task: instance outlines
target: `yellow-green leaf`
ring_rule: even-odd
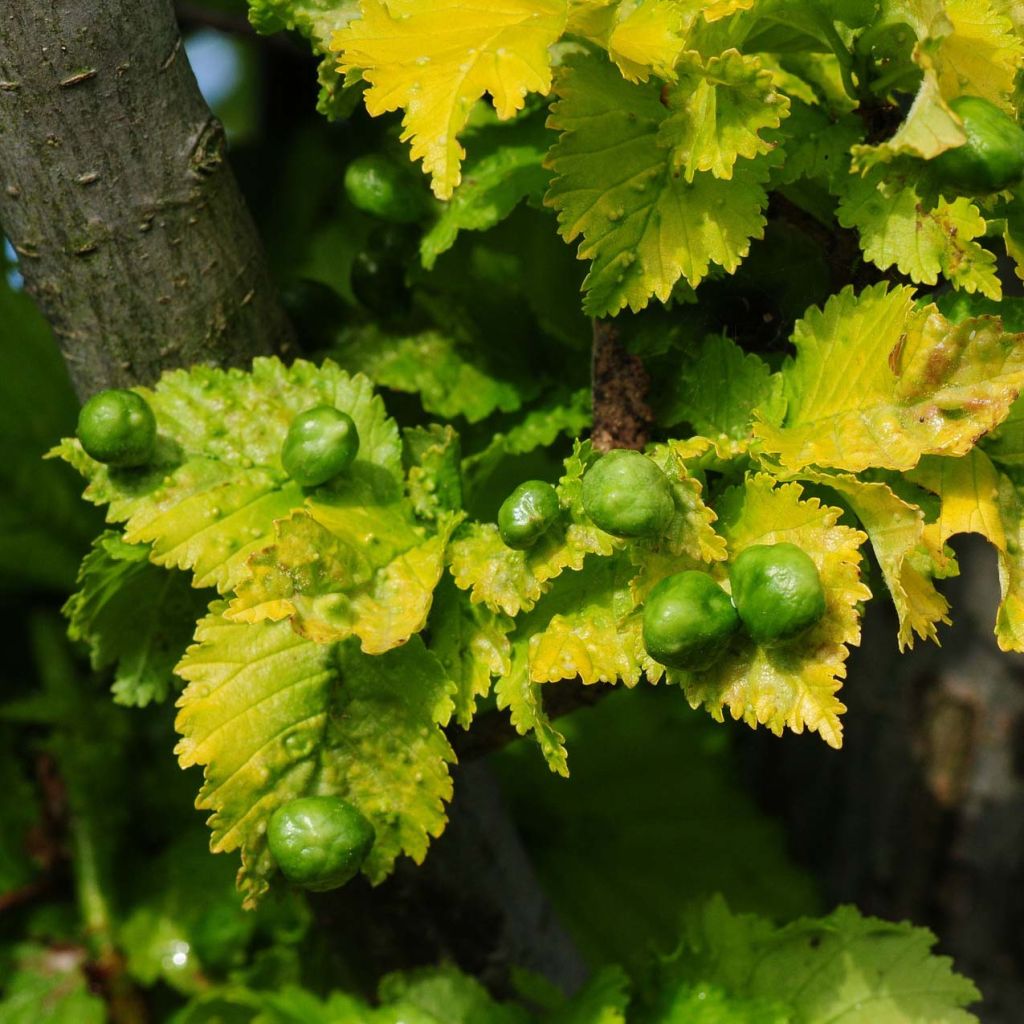
[[[692,706],[703,706],[719,721],[727,708],[734,719],[767,726],[777,736],[785,729],[816,732],[832,747],[842,746],[841,713],[846,709],[836,696],[845,675],[848,645],[860,643],[859,604],[871,596],[860,575],[860,546],[866,539],[863,533],[838,523],[842,511],[821,504],[816,498],[802,499],[802,488],[796,483],[777,484],[771,477],[761,474],[748,478],[744,487],[728,492],[720,507],[721,529],[729,545],[730,559],[750,545],[789,542],[801,547],[815,562],[824,586],[827,601],[825,617],[805,635],[788,644],[770,648],[761,647],[740,636],[721,659],[706,671],[689,673],[670,671],[668,677],[681,683]]]
[[[372,820],[378,836],[363,871],[375,882],[386,876],[400,851],[422,861],[430,836],[440,835],[445,823],[444,803],[452,796],[447,764],[455,758],[441,729],[452,713],[450,685],[440,665],[418,639],[399,650],[371,659],[352,647],[313,643],[296,634],[287,623],[233,624],[222,617],[223,606],[214,606],[196,630],[196,642],[176,669],[189,683],[180,699],[176,726],[181,737],[176,750],[182,767],[204,765],[204,780],[196,806],[211,811],[212,851],[241,850],[239,884],[252,907],[266,891],[275,870],[265,839],[267,819],[283,803],[307,794],[334,794],[350,800]]]
[[[369,88],[364,96],[367,109],[372,116],[403,108],[403,140],[412,142],[411,159],[423,161],[424,171],[432,176],[435,195],[447,199],[461,180],[461,162],[466,153],[458,140],[476,100],[489,93],[499,118],[507,119],[523,107],[528,92],[547,94],[551,84],[549,47],[561,36],[567,20],[567,0],[504,0],[499,4],[475,5],[455,0],[361,0],[361,17],[334,35],[330,46],[339,53],[339,67],[343,72],[360,71]]]
[[[793,339],[798,354],[781,371],[788,408],[781,427],[761,420],[753,428],[765,452],[775,455],[785,467],[796,470],[811,465],[858,471],[871,467],[910,470],[925,454],[962,455],[983,435],[1003,420],[1024,383],[1024,337],[1004,332],[998,318],[983,316],[952,324],[932,305],[914,308],[912,288],[888,289],[883,283],[855,295],[849,287],[830,299],[823,309],[812,308],[795,327]]]

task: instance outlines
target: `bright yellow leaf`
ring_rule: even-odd
[[[372,117],[403,108],[403,141],[412,141],[411,159],[423,161],[424,171],[432,176],[435,195],[448,199],[461,180],[461,162],[466,153],[458,141],[474,103],[488,92],[500,119],[508,119],[523,107],[528,92],[547,93],[552,83],[548,48],[561,36],[567,20],[567,0],[502,0],[476,5],[457,0],[362,0],[362,16],[335,34],[330,47],[339,53],[340,71],[359,70],[370,87],[365,94],[366,107]]]

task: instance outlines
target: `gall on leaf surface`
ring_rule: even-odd
[[[196,367],[166,374],[153,390],[140,389],[156,415],[159,439],[153,465],[132,471],[112,469],[87,457],[77,439],[66,439],[51,453],[66,460],[89,481],[84,497],[95,504],[108,505],[107,521],[123,523],[126,542],[151,544],[151,560],[158,565],[193,571],[195,587],[215,586],[222,594],[233,590],[248,573],[247,559],[273,542],[274,523],[306,504],[306,493],[285,474],[280,461],[281,447],[293,416],[315,405],[332,405],[353,417],[361,443],[351,474],[360,479],[393,479],[396,489],[402,482],[401,444],[397,428],[367,378],[348,374],[329,361],[318,367],[300,359],[287,368],[278,359],[262,358],[253,361],[251,372]],[[330,493],[330,485],[316,493]]]
[[[197,799],[198,808],[210,811],[211,849],[215,852],[241,850],[239,884],[249,905],[254,905],[267,890],[275,869],[266,844],[266,823],[274,810],[289,800],[308,795],[337,795],[355,804],[373,823],[378,837],[362,870],[375,883],[387,875],[400,852],[422,862],[430,837],[440,835],[446,820],[444,805],[453,792],[447,765],[455,758],[441,728],[452,714],[451,686],[440,664],[419,639],[378,657],[366,657],[352,645],[315,644],[298,635],[287,622],[249,624],[226,621],[221,604],[199,623],[195,641],[176,670],[189,683],[179,700],[176,727],[181,737],[176,749],[181,766],[204,765],[204,782]]]
[[[466,125],[474,103],[488,92],[500,119],[508,119],[523,107],[527,93],[547,94],[551,86],[550,46],[560,38],[567,20],[567,0],[504,0],[502,4],[474,5],[458,0],[361,0],[361,16],[333,36],[331,48],[339,53],[339,67],[344,73],[359,71],[369,86],[364,96],[367,110],[373,116],[403,108],[403,141],[411,141],[411,159],[423,161],[423,170],[431,176],[434,193],[440,199],[449,199],[461,180],[461,163],[466,153],[457,138]]]
[[[760,419],[753,427],[764,452],[775,456],[786,469],[797,470],[813,465],[859,472],[871,467],[905,470],[913,468],[924,454],[962,455],[1005,418],[1024,383],[1024,346],[1022,336],[1004,332],[999,318],[981,316],[953,324],[932,305],[914,308],[913,289],[904,286],[889,291],[883,282],[855,295],[850,286],[831,298],[822,310],[814,306],[795,327],[793,341],[798,353],[781,370],[787,409],[781,424]]]
[[[730,489],[718,504],[719,530],[727,541],[731,560],[747,546],[788,542],[797,545],[812,558],[820,574],[826,597],[826,611],[823,619],[797,640],[771,648],[760,647],[741,634],[719,661],[703,672],[667,671],[668,678],[681,684],[692,707],[704,706],[719,722],[724,719],[724,710],[753,727],[761,723],[778,736],[786,729],[817,732],[831,747],[841,747],[842,730],[839,715],[846,709],[836,696],[844,677],[848,645],[860,643],[859,604],[872,596],[860,577],[861,546],[866,539],[864,533],[838,523],[842,510],[823,505],[817,498],[802,499],[802,488],[796,483],[777,484],[767,473],[748,477],[744,486]]]
[[[549,588],[552,581],[564,571],[581,569],[588,554],[609,555],[621,545],[620,541],[593,525],[585,514],[582,501],[582,478],[593,455],[589,442],[576,442],[573,454],[565,461],[565,472],[557,488],[563,512],[562,520],[545,532],[534,546],[525,550],[514,550],[505,545],[494,523],[472,523],[456,536],[449,548],[450,569],[458,588],[470,591],[473,603],[482,603],[495,612],[513,616],[531,609]]]
[[[751,240],[762,236],[770,162],[766,156],[737,163],[728,181],[703,171],[689,181],[675,171],[671,146],[675,135],[664,126],[671,113],[661,102],[659,84],[631,85],[600,57],[577,55],[560,68],[549,126],[562,133],[547,159],[555,175],[545,201],[557,211],[561,235],[570,243],[582,236],[577,256],[592,261],[584,286],[584,312],[594,316],[614,315],[626,307],[638,312],[654,297],[666,302],[680,279],[695,287],[716,263],[731,274],[748,252]]]

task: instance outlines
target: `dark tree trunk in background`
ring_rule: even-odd
[[[843,751],[831,751],[815,738],[744,734],[741,741],[752,785],[759,787],[766,806],[786,819],[796,856],[820,876],[827,904],[856,903],[864,912],[929,926],[940,935],[940,947],[983,990],[981,1017],[985,1024],[1019,1024],[1024,1006],[1024,658],[999,652],[992,633],[999,588],[994,552],[982,540],[971,537],[957,540],[962,575],[945,586],[955,626],[941,630],[942,648],[920,642],[913,652],[896,653],[894,613],[882,598],[869,603],[863,646],[850,659],[848,679],[840,695],[848,707]]]
[[[184,53],[170,0],[13,0],[0,4],[0,224],[18,253],[25,284],[53,326],[78,393],[83,396],[104,387],[152,382],[162,370],[194,363],[245,364],[255,355],[286,349],[291,330],[275,296],[261,244],[226,160],[223,129],[206,106]]]

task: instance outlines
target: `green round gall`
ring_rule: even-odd
[[[931,162],[941,184],[965,195],[982,195],[1002,190],[1019,183],[1024,175],[1024,130],[1005,112],[987,100],[973,96],[961,96],[951,101],[950,107],[962,121],[967,140],[964,144],[945,151]]]
[[[670,667],[695,671],[707,668],[723,653],[730,639],[739,627],[739,619],[728,594],[708,574],[697,571],[685,571],[663,579],[652,590],[645,603],[643,615],[643,641],[648,654],[656,661]]]
[[[281,458],[285,470],[300,486],[311,487],[325,483],[345,471],[355,459],[359,446],[358,430],[351,417],[332,406],[320,405],[306,410],[295,417],[290,426],[282,447]]]
[[[604,455],[584,474],[582,491],[584,508],[590,519],[602,530],[622,538],[652,537],[661,532],[672,517],[674,504],[670,482],[663,471],[648,457],[637,451],[618,449]]]
[[[273,859],[287,880],[296,885],[315,891],[325,891],[343,885],[357,873],[374,843],[376,833],[371,823],[354,805],[340,798],[329,796],[316,796],[293,800],[279,807],[271,816],[267,831],[268,846]]]
[[[500,534],[507,547],[520,550],[531,547],[554,523],[560,516],[560,504],[556,490],[551,484],[540,480],[529,480],[519,485],[500,506],[497,519]]]
[[[359,209],[371,215],[393,223],[413,223],[421,219],[426,211],[426,195],[420,181],[405,167],[380,154],[370,154],[353,160],[346,169],[344,180],[345,191],[350,201]]]
[[[89,399],[80,411],[77,427],[77,435],[86,453],[97,461],[116,467],[138,467],[150,461],[154,451],[157,431],[155,418],[151,408],[142,396],[130,390],[114,389],[100,392]]]
[[[732,563],[729,574],[732,588],[732,598],[740,618],[749,635],[759,644],[770,645],[793,639],[820,621],[826,610],[825,595],[820,576],[813,560],[800,548],[788,542],[771,545],[756,545],[743,549]]]

